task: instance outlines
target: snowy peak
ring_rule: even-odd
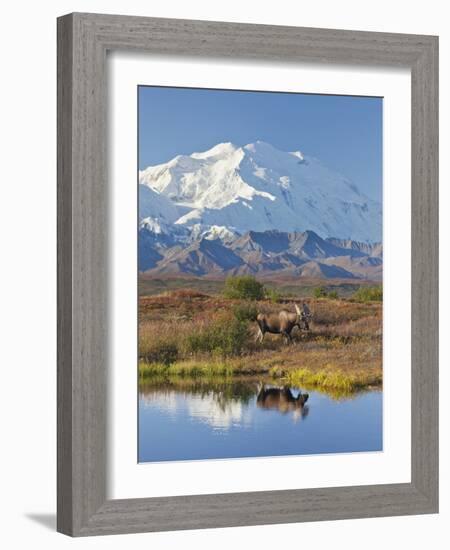
[[[252,154],[267,155],[276,155],[280,153],[284,154],[283,153],[270,144],[263,141],[258,140],[255,142],[246,145],[242,148]]]
[[[140,184],[158,194],[158,206],[161,211],[162,196],[171,204],[172,208],[166,203],[163,214],[177,225],[191,227],[197,224],[232,228],[239,232],[276,230],[286,232],[301,232],[310,229],[322,236],[363,241],[381,241],[381,205],[362,194],[353,182],[322,165],[318,159],[306,156],[301,151],[285,152],[262,140],[240,147],[230,143],[219,143],[207,151],[178,156],[166,163],[149,167],[139,173]],[[157,217],[157,213],[149,211],[147,200],[145,212],[140,213],[141,217]]]
[[[304,161],[304,156],[300,151],[288,152],[284,152],[277,149],[272,145],[263,141],[255,141],[257,142],[248,144],[243,147],[245,154],[256,162],[260,161],[263,164],[268,164],[274,167],[278,166],[282,168],[285,165],[295,165]]]
[[[191,158],[198,159],[214,159],[223,158],[232,154],[239,148],[231,142],[227,142],[223,143],[219,143],[210,149],[204,152],[194,153],[191,156]]]

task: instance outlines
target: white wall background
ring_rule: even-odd
[[[450,356],[445,341],[448,331],[449,285],[441,285],[441,333],[444,344],[441,355],[441,513],[433,516],[376,519],[123,536],[71,540],[55,532],[56,448],[56,292],[56,16],[73,11],[83,11],[214,20],[440,35],[441,135],[441,232],[444,252],[441,262],[441,281],[449,279],[449,260],[446,251],[450,224],[446,209],[449,204],[449,171],[448,152],[450,145],[449,107],[450,87],[450,27],[445,3],[438,0],[399,2],[385,0],[369,3],[356,0],[318,0],[307,2],[284,0],[268,3],[234,0],[225,2],[169,0],[158,2],[111,0],[107,3],[96,0],[65,0],[42,2],[16,0],[2,6],[0,111],[1,161],[0,213],[1,259],[0,279],[1,367],[0,389],[1,425],[0,510],[2,521],[2,546],[13,549],[30,545],[48,548],[121,548],[164,548],[180,545],[185,549],[219,548],[254,546],[267,549],[285,542],[303,548],[377,549],[395,544],[410,549],[445,548],[450,518],[449,466],[450,462],[449,407],[445,389],[450,381],[448,370]]]

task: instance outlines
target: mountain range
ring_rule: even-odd
[[[153,275],[168,274],[186,274],[198,276],[220,276],[230,274],[253,274],[263,277],[278,275],[290,277],[357,278],[380,279],[382,274],[381,205],[360,192],[353,182],[323,166],[319,161],[300,152],[284,152],[263,141],[241,147],[222,142],[206,152],[178,156],[167,163],[149,167],[139,172],[139,270]]]
[[[251,274],[264,278],[279,276],[293,278],[299,277],[380,280],[382,276],[382,247],[380,243],[370,244],[349,240],[323,239],[313,231],[299,232],[281,232],[274,230],[261,232],[249,231],[242,235],[236,234],[232,236],[226,233],[220,236],[220,228],[213,228],[196,234],[187,230],[171,234],[160,232],[156,233],[143,224],[139,230],[139,270],[153,276],[166,275],[216,276]]]

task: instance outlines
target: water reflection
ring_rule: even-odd
[[[155,407],[164,410],[170,415],[174,417],[183,410],[193,418],[211,425],[216,428],[226,429],[233,425],[245,425],[251,421],[251,415],[245,414],[249,403],[253,400],[259,408],[284,414],[292,413],[292,419],[296,421],[307,416],[310,408],[305,404],[309,397],[308,393],[302,393],[299,389],[286,386],[279,386],[263,383],[257,379],[226,379],[212,380],[183,378],[167,379],[149,382],[140,386],[140,399],[143,406]]]
[[[284,414],[292,412],[294,420],[297,420],[301,418],[306,418],[309,412],[309,408],[306,404],[309,397],[309,393],[302,393],[301,391],[297,391],[297,396],[295,397],[291,388],[286,386],[280,387],[267,387],[263,384],[257,396],[257,406],[269,410],[274,410]]]
[[[188,460],[214,458],[225,458],[382,450],[382,392],[369,392],[365,394],[353,395],[351,399],[333,399],[329,396],[313,391],[306,392],[302,389],[253,378],[202,378],[175,377],[171,378],[154,378],[139,385],[139,461]]]
[[[224,429],[239,425],[243,426],[250,421],[249,414],[246,415],[246,406],[257,394],[259,386],[257,380],[237,380],[229,381],[225,379],[211,380],[203,380],[184,378],[153,381],[140,386],[140,399],[142,406],[161,408],[174,417],[184,412],[194,419],[207,424],[216,429]]]

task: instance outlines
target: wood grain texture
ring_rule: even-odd
[[[412,82],[412,218],[412,325],[411,329],[412,351],[412,477],[415,487],[430,498],[437,510],[438,506],[438,326],[439,299],[438,294],[438,256],[439,250],[438,231],[438,43],[436,39],[422,53],[413,65],[411,74]],[[422,402],[425,395],[426,402]]]
[[[58,343],[57,358],[58,365],[57,376],[57,391],[58,395],[57,412],[58,437],[57,454],[57,529],[64,532],[70,532],[72,521],[73,486],[72,481],[72,445],[71,436],[72,414],[72,296],[71,286],[72,274],[72,233],[71,229],[72,211],[72,180],[71,176],[72,162],[72,25],[71,17],[58,20],[58,54],[57,63],[58,105],[57,176],[58,180],[57,191],[58,216],[57,223],[57,277],[58,281],[57,304],[58,311],[57,338]]]
[[[106,174],[105,120],[106,112],[105,50],[77,16],[59,19],[58,40],[60,46],[59,115],[58,137],[59,179],[58,217],[60,221],[58,256],[59,276],[59,319],[58,410],[58,428],[60,456],[58,463],[58,530],[76,534],[106,500],[106,414],[107,338],[107,252],[108,192]],[[71,461],[64,462],[68,454]]]
[[[438,506],[438,217],[438,42],[437,37],[335,30],[88,14],[71,14],[58,19],[58,460],[58,531],[74,536],[280,523],[437,512]],[[108,193],[106,147],[106,51],[123,49],[180,56],[209,56],[273,61],[404,66],[411,68],[412,82],[412,404],[412,482],[404,484],[120,500],[106,500],[107,375],[108,371]]]

